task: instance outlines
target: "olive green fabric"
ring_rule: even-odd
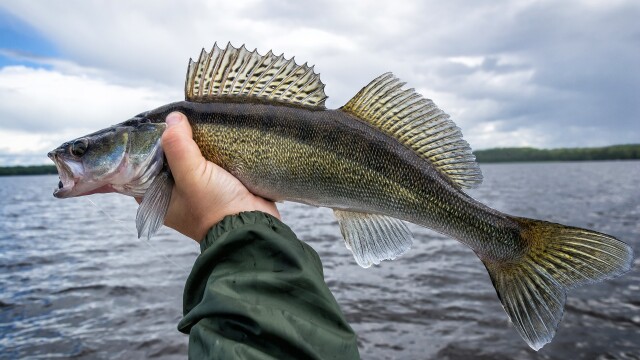
[[[355,359],[359,358],[355,334],[346,321],[333,296],[324,282],[322,266],[317,253],[310,247],[299,240],[287,226],[272,216],[259,212],[246,212],[233,216],[228,216],[211,229],[201,244],[201,254],[196,261],[185,286],[184,299],[184,317],[177,326],[179,330],[190,335],[189,348],[189,357],[193,359]]]

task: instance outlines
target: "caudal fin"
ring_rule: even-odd
[[[515,218],[522,226],[521,236],[528,245],[527,253],[518,261],[501,263],[483,260],[504,308],[521,336],[533,349],[537,350],[552,340],[563,314],[567,289],[580,285],[599,281],[620,275],[630,269],[633,257],[632,249],[626,244],[611,236],[593,231],[525,218]]]

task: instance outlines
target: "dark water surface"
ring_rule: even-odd
[[[175,330],[182,311],[182,290],[191,266],[199,251],[195,243],[165,228],[148,244],[136,238],[134,219],[137,205],[132,199],[113,194],[61,200],[51,197],[58,180],[56,176],[0,177],[0,359],[35,358],[128,359],[148,358],[167,359],[186,359],[188,338]],[[640,261],[636,258],[633,270],[621,278],[579,288],[569,293],[565,315],[554,341],[537,353],[529,349],[509,323],[484,268],[472,251],[454,240],[413,225],[415,240],[412,250],[402,258],[368,269],[359,268],[345,247],[331,211],[290,203],[279,205],[285,223],[319,252],[324,264],[326,280],[358,336],[363,359],[640,359]],[[507,213],[585,227],[611,234],[631,244],[636,254],[640,254],[640,161],[618,162],[502,164],[482,165],[486,182],[471,195],[491,206]]]

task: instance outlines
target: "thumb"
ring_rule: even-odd
[[[178,112],[172,112],[167,116],[166,121],[167,127],[162,136],[162,145],[173,176],[178,184],[182,180],[187,179],[189,175],[201,165],[204,159],[197,145],[192,138],[192,129],[185,115]]]

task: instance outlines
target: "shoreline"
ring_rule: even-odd
[[[640,160],[640,144],[629,144],[625,145],[616,145],[604,147],[586,148],[573,148],[541,149],[524,147],[514,148],[495,148],[473,151],[479,164],[498,163],[564,162],[605,161],[615,161]],[[0,166],[0,176],[39,175],[58,174],[55,165],[44,165],[10,166]]]

